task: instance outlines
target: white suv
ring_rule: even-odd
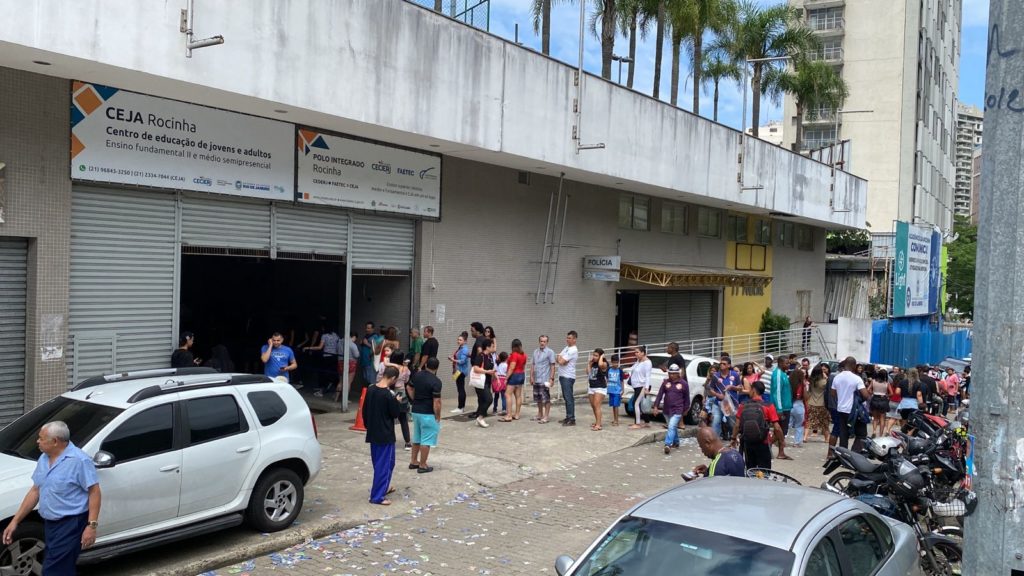
[[[11,423],[0,432],[0,531],[9,523],[31,485],[31,476],[40,453],[35,442],[39,429],[48,421],[63,420],[70,429],[72,442],[94,458],[103,495],[96,545],[82,553],[79,563],[89,563],[166,542],[239,525],[245,520],[255,529],[269,533],[287,528],[302,510],[304,489],[320,472],[321,454],[315,422],[307,405],[291,386],[257,375],[219,374],[205,368],[154,370],[90,378]],[[11,546],[0,547],[0,575],[39,575],[44,545],[42,521],[35,511],[20,523]]]

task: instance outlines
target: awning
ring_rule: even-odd
[[[744,271],[710,267],[665,265],[659,264],[623,262],[620,267],[620,279],[630,280],[661,287],[732,287],[736,286],[765,287],[772,281],[772,277]]]

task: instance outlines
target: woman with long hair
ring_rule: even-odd
[[[400,404],[400,413],[397,419],[401,427],[406,450],[411,450],[409,421],[410,403],[406,386],[409,382],[410,377],[409,362],[405,357],[405,353],[399,350],[394,350],[382,361],[382,367],[393,367],[400,371],[391,389]],[[385,348],[392,350],[386,344]]]
[[[523,386],[525,382],[525,371],[527,358],[523,350],[522,342],[518,339],[513,339],[511,343],[511,353],[508,359],[508,378],[505,391],[508,407],[508,414],[500,421],[509,422],[519,419],[523,402]]]
[[[453,374],[457,390],[458,403],[458,407],[449,411],[454,414],[460,414],[464,412],[466,401],[466,379],[471,368],[470,363],[470,346],[468,343],[469,336],[467,332],[463,331],[457,338],[457,348],[447,359],[452,362],[453,370]]]
[[[806,426],[808,430],[807,439],[813,437],[815,433],[820,434],[824,442],[828,443],[830,439],[831,421],[829,412],[826,405],[826,398],[829,374],[829,366],[824,363],[820,363],[812,369],[809,381],[809,388],[806,399],[806,405],[807,419]]]
[[[748,361],[743,364],[741,375],[741,390],[738,395],[740,404],[748,400],[751,394],[751,387],[753,383],[761,379],[764,370],[757,362]]]
[[[481,342],[481,351],[472,367],[473,373],[483,375],[485,379],[482,387],[474,387],[478,404],[476,412],[476,425],[485,428],[489,427],[485,420],[492,401],[491,384],[496,371],[493,356],[495,350],[494,341],[485,337]]]
[[[900,388],[901,401],[898,406],[901,420],[901,425],[905,424],[910,414],[924,406],[924,399],[921,392],[920,373],[916,368],[912,368],[906,372],[906,379],[901,381]]]
[[[879,437],[885,433],[886,415],[889,410],[889,390],[888,375],[885,370],[879,369],[873,369],[871,373],[870,385],[872,394],[869,405],[872,421],[871,437]]]

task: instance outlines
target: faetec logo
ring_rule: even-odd
[[[237,181],[235,181],[235,186],[236,190],[241,190],[243,186],[243,183],[239,180]]]
[[[213,182],[212,179],[206,177],[200,176],[201,177],[194,178],[193,181],[196,184],[204,186],[212,186]]]
[[[434,170],[434,167],[431,167],[420,171],[419,174],[420,179],[431,180],[436,180],[438,175],[430,173]]]

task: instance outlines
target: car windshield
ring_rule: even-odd
[[[610,576],[641,573],[645,576],[677,576],[683,566],[687,575],[714,576],[779,576],[790,573],[794,555],[788,551],[718,533],[653,520],[629,517],[620,521],[582,563],[574,575],[583,576]]]
[[[52,421],[62,421],[67,424],[71,434],[71,441],[77,446],[83,446],[102,428],[123,411],[120,409],[66,398],[59,396],[37,407],[0,431],[0,452],[10,455],[33,460],[38,459],[40,452],[36,443],[40,428],[45,424]]]

